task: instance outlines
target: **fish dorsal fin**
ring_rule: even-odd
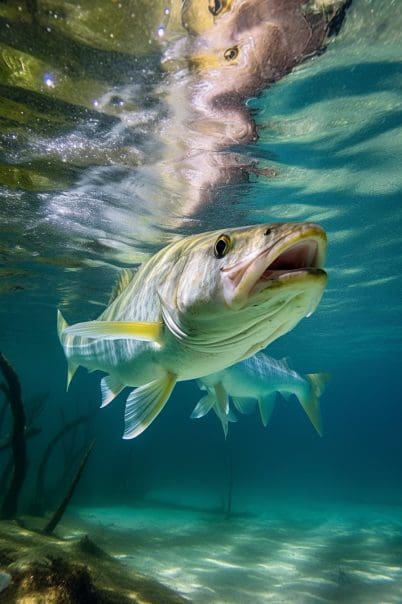
[[[120,271],[117,281],[114,286],[111,292],[108,304],[109,305],[124,291],[132,280],[138,269],[139,268],[131,269],[125,268]]]
[[[176,375],[167,372],[163,377],[150,382],[133,390],[127,399],[125,413],[125,428],[123,438],[128,439],[134,438],[140,434],[146,429],[162,410],[175,386],[177,379]]]
[[[154,342],[160,344],[162,336],[163,326],[163,322],[145,322],[123,321],[91,321],[79,323],[70,326],[64,329],[63,335],[78,336],[90,338],[109,339],[131,339]]]
[[[115,380],[112,376],[108,375],[101,379],[101,391],[102,399],[101,408],[106,406],[123,390],[124,386]]]
[[[292,362],[290,357],[286,356],[282,358],[281,357],[280,361],[287,369],[292,370],[293,370],[293,367]]]

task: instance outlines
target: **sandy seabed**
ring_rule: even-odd
[[[81,522],[92,525],[94,537],[106,550],[129,567],[150,576],[175,590],[196,604],[293,603],[301,604],[337,602],[359,604],[402,603],[402,507],[391,506],[347,505],[282,505],[254,507],[252,511],[225,517],[217,511],[208,512],[191,505],[158,504],[154,502],[135,507],[75,508]]]

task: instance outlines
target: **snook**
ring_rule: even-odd
[[[327,279],[323,266],[326,247],[326,237],[322,227],[309,223],[275,223],[194,235],[175,242],[160,251],[133,273],[125,272],[115,291],[115,298],[96,321],[77,324],[69,327],[59,312],[57,330],[69,364],[68,383],[79,364],[90,370],[101,370],[109,374],[101,380],[102,406],[107,405],[125,386],[138,387],[127,397],[124,438],[132,438],[144,431],[165,405],[177,381],[197,378],[225,368],[250,356],[293,328],[300,320],[314,311],[321,298]]]
[[[302,375],[291,369],[285,359],[277,360],[261,352],[224,370],[201,378],[197,381],[201,389],[208,391],[200,400],[193,411],[191,417],[195,418],[204,417],[212,408],[220,420],[226,437],[229,421],[237,421],[229,405],[229,397],[231,397],[235,408],[241,413],[250,413],[257,403],[263,425],[267,426],[276,403],[276,394],[279,393],[286,399],[293,395],[297,398],[317,432],[322,435],[320,404],[320,397],[329,378],[329,373],[318,373]]]

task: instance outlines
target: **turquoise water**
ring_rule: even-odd
[[[30,468],[21,506],[28,506],[35,490],[35,471],[46,445],[61,425],[86,412],[92,415],[52,456],[46,475],[49,508],[54,506],[71,474],[71,450],[76,457],[94,435],[97,443],[74,498],[73,522],[90,524],[104,546],[124,562],[175,588],[195,602],[401,602],[402,596],[401,506],[402,502],[401,294],[402,92],[402,11],[397,2],[354,0],[344,25],[325,53],[313,58],[248,102],[258,126],[259,140],[241,149],[276,174],[220,186],[214,202],[194,209],[186,191],[159,179],[161,156],[159,133],[168,123],[166,76],[159,68],[158,46],[145,53],[141,47],[100,47],[91,39],[84,53],[78,33],[61,32],[69,42],[60,47],[59,30],[33,30],[31,45],[26,43],[27,24],[1,13],[2,31],[0,248],[0,348],[18,371],[28,409],[33,409],[35,395],[48,393],[41,413],[33,422],[43,431],[28,441]],[[329,372],[332,377],[322,398],[324,435],[320,439],[295,401],[279,403],[266,430],[255,413],[232,425],[226,442],[216,416],[191,421],[190,413],[201,395],[195,383],[180,383],[162,414],[137,440],[122,441],[124,400],[120,399],[100,411],[99,375],[79,371],[67,395],[65,388],[66,365],[56,334],[55,319],[58,306],[71,323],[96,317],[105,306],[119,267],[137,264],[176,235],[263,221],[317,221],[328,231],[328,287],[316,312],[268,349],[274,358],[289,357],[298,373]],[[231,479],[231,516],[225,515]],[[26,53],[17,58],[6,47]],[[0,451],[2,468],[8,461]],[[0,437],[8,432],[6,419]],[[32,67],[29,56],[40,62]]]

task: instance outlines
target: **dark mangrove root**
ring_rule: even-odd
[[[2,372],[6,383],[2,388],[10,405],[13,423],[11,444],[12,450],[14,468],[10,483],[0,509],[0,518],[5,519],[9,519],[14,518],[17,512],[19,495],[26,475],[27,467],[27,461],[25,435],[25,413],[21,395],[21,386],[17,374],[1,352],[0,355],[0,369]]]
[[[51,519],[46,525],[44,529],[44,534],[51,534],[61,519],[69,503],[83,472],[87,462],[90,454],[95,444],[95,438],[90,444],[88,448],[83,456],[76,474],[72,481],[68,490],[65,496],[59,506],[54,513]]]
[[[92,414],[85,414],[64,425],[55,435],[48,444],[44,452],[38,468],[35,493],[34,501],[33,503],[34,513],[40,515],[43,513],[45,505],[45,477],[47,465],[51,457],[53,451],[58,442],[66,436],[70,432],[89,418]]]
[[[12,455],[10,455],[9,458],[0,475],[0,493],[3,494],[6,492],[7,487],[10,483],[10,480],[12,475],[14,464]]]
[[[4,422],[8,406],[6,402],[7,401],[4,401],[0,409],[0,431],[1,433]],[[6,397],[6,388],[4,384],[0,384],[0,389],[4,394]]]
[[[34,426],[26,426],[25,429],[25,439],[31,438],[35,436],[36,436],[42,432],[42,429]],[[0,452],[4,450],[7,450],[12,444],[12,434],[7,434],[4,438],[0,440]]]

